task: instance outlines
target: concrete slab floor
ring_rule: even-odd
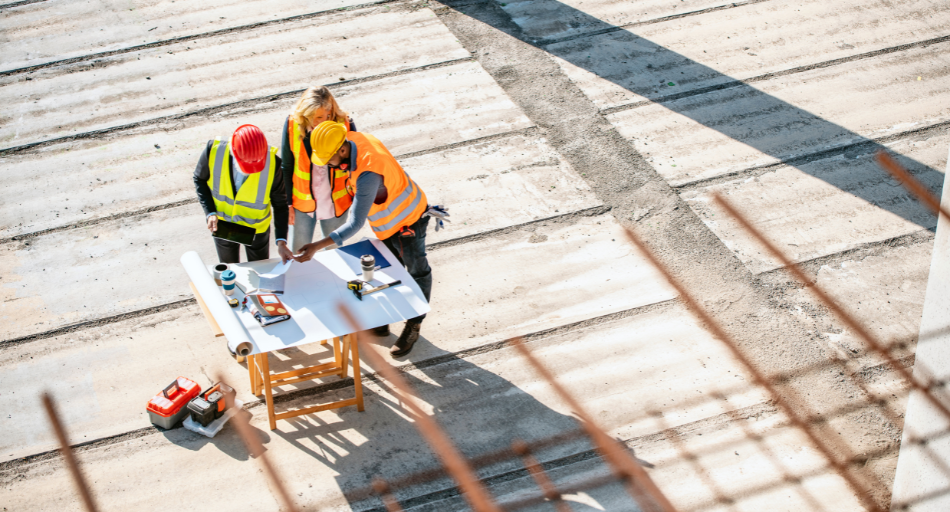
[[[950,116],[950,97],[944,77],[950,68],[945,49],[949,42],[911,50],[770,79],[765,81],[667,102],[651,104],[609,115],[611,121],[674,187],[852,144],[913,131],[947,121]]]
[[[0,238],[67,225],[195,198],[191,176],[205,141],[216,136],[226,136],[242,123],[256,124],[264,130],[271,145],[280,146],[283,123],[298,96],[277,102],[266,102],[223,115],[203,116],[124,131],[111,135],[61,143],[39,150],[0,157],[0,172],[10,172],[10,191],[17,191],[18,201],[0,204]],[[334,89],[341,105],[351,113],[359,129],[378,136],[396,156],[421,152],[531,127],[530,123],[476,63],[464,63],[453,66],[383,79],[378,82],[349,85]],[[374,113],[381,99],[380,88],[401,99],[403,107],[385,116]],[[460,149],[443,157],[458,166],[463,154],[489,158],[484,152],[505,141],[478,145],[480,154]],[[539,148],[540,154],[529,162],[513,156],[514,167],[555,161],[552,151]],[[49,168],[69,169],[69,173],[50,178]],[[494,173],[474,172],[469,177]],[[499,168],[495,172],[502,173],[509,169]]]
[[[757,406],[763,399],[762,393],[748,386],[748,379],[731,360],[723,345],[706,334],[681,306],[673,305],[615,321],[600,324],[531,342],[534,352],[576,393],[589,398],[588,407],[612,434],[625,439],[645,436],[656,431],[656,420],[645,412],[663,407],[668,426],[685,425],[724,415],[728,410]],[[379,383],[367,382],[367,409],[363,414],[349,409],[280,422],[280,431],[267,431],[267,447],[288,485],[304,495],[302,503],[332,503],[339,500],[339,491],[331,485],[305,486],[304,482],[323,481],[332,476],[340,490],[349,491],[368,484],[375,473],[390,479],[438,464],[412,425],[393,403],[394,398]],[[558,400],[551,388],[526,369],[514,349],[510,347],[462,358],[454,358],[406,374],[430,412],[457,441],[461,450],[472,456],[505,447],[515,436],[532,441],[577,428],[568,408]],[[155,458],[165,460],[181,450],[180,443],[191,444],[197,437],[180,429],[130,440],[115,441],[80,452],[89,473],[97,473],[98,465],[111,463],[88,452],[106,450],[133,467]],[[135,415],[143,423],[139,409],[121,406],[120,392],[140,393],[148,382],[128,382],[130,390],[107,390],[104,372],[94,379],[101,391],[99,421],[86,423],[128,422]],[[575,441],[539,453],[543,460],[563,458],[592,448],[587,442]],[[49,472],[55,461],[8,466],[5,475]],[[518,460],[485,468],[486,476],[520,468]],[[251,408],[256,428],[267,430],[262,407]],[[227,429],[211,444],[233,443],[234,429]],[[91,406],[89,395],[75,396],[71,407]],[[711,398],[707,392],[712,386],[727,394],[727,402]],[[414,490],[414,495],[446,485],[441,480]],[[313,397],[305,397],[279,407],[295,407],[312,403]],[[684,381],[674,369],[689,366],[691,378]],[[135,345],[116,336],[113,341],[101,339],[96,342]],[[58,350],[48,343],[60,359],[76,348]],[[113,489],[102,490],[102,499],[111,503]],[[736,428],[726,418],[717,422],[719,428]],[[228,471],[235,462],[219,462],[221,471]],[[84,422],[72,422],[70,426],[80,433]],[[145,358],[147,350],[143,347],[133,350]],[[16,503],[18,493],[3,492]],[[178,321],[155,327],[166,330]],[[167,482],[170,486],[178,479],[170,474]],[[316,470],[324,476],[314,480]],[[618,407],[618,398],[627,403]],[[670,401],[681,403],[669,408]]]
[[[743,174],[709,186],[685,189],[681,195],[712,231],[727,244],[754,274],[770,271],[782,266],[758,242],[712,201],[713,194],[719,193],[753,221],[754,225],[794,261],[801,262],[933,228],[937,219],[909,192],[893,180],[874,160],[875,147],[865,147],[795,166],[781,166],[771,172]],[[950,134],[940,131],[886,144],[885,148],[900,159],[901,164],[912,170],[927,187],[940,190],[943,174],[931,171],[946,166],[946,149],[950,144]]]
[[[388,41],[392,49],[366,55],[365,71],[353,75],[371,79],[333,88],[343,105],[407,160],[416,159],[445,182],[446,200],[467,204],[466,217],[481,220],[465,228],[473,236],[432,246],[430,253],[438,282],[423,341],[403,363],[414,383],[426,390],[426,406],[449,424],[454,437],[469,453],[522,430],[539,435],[566,425],[566,412],[512,356],[501,339],[529,333],[546,358],[615,434],[624,438],[687,508],[716,509],[710,489],[669,443],[669,432],[654,418],[639,420],[642,409],[660,408],[691,447],[709,449],[702,456],[718,485],[739,499],[737,509],[814,509],[798,491],[813,488],[829,510],[852,510],[855,495],[821,471],[820,457],[785,428],[781,415],[762,402],[760,392],[739,393],[740,411],[770,440],[793,474],[806,474],[801,485],[776,487],[782,472],[768,465],[763,456],[725,447],[742,438],[741,424],[722,414],[726,404],[690,399],[697,390],[736,381],[748,385],[728,362],[705,366],[691,356],[707,352],[701,334],[641,258],[620,242],[619,227],[649,228],[648,239],[694,289],[705,306],[738,335],[742,346],[766,372],[799,372],[786,384],[790,390],[802,393],[802,408],[836,416],[822,433],[869,459],[855,471],[880,482],[871,492],[886,507],[893,466],[889,444],[900,435],[898,426],[863,408],[855,409],[857,394],[835,367],[828,334],[843,331],[775,271],[753,275],[679,197],[717,185],[741,189],[743,177],[777,176],[776,186],[805,186],[775,163],[782,162],[800,171],[808,163],[862,152],[820,152],[837,143],[885,136],[884,143],[922,142],[941,133],[947,94],[938,82],[947,67],[939,53],[945,42],[928,46],[918,41],[859,61],[846,56],[921,37],[941,37],[923,17],[946,15],[944,8],[916,2],[890,11],[871,1],[838,15],[808,2],[800,13],[783,9],[783,3],[726,4],[704,1],[619,3],[612,1],[501,3],[486,1],[431,3],[434,21],[419,20],[429,30],[443,33],[413,55],[430,55],[463,50],[478,61],[430,66],[414,63],[406,51],[413,43],[400,23],[373,25],[393,29],[361,41]],[[89,468],[107,484],[108,503],[128,508],[144,508],[148,497],[160,499],[173,480],[202,481],[213,470],[234,465],[233,436],[197,443],[180,429],[162,435],[136,428],[142,416],[133,396],[148,396],[181,366],[199,374],[219,360],[239,379],[243,369],[218,350],[189,302],[158,312],[171,299],[157,296],[155,283],[140,284],[137,274],[117,274],[119,294],[79,279],[44,279],[42,269],[11,283],[13,265],[58,268],[67,277],[91,268],[108,269],[109,261],[128,266],[151,256],[173,269],[184,244],[209,248],[207,234],[193,228],[194,204],[73,229],[60,229],[3,245],[23,251],[18,262],[6,251],[7,293],[27,282],[38,292],[28,298],[3,297],[4,312],[15,306],[43,320],[41,299],[61,310],[57,323],[83,318],[91,323],[68,332],[48,332],[49,326],[12,325],[41,335],[32,341],[1,346],[8,363],[0,378],[34,376],[61,367],[70,408],[100,401],[113,417],[86,423],[78,435],[106,436],[107,441],[79,452],[100,457]],[[194,154],[183,149],[187,139],[199,142],[246,119],[275,130],[295,98],[288,94],[226,105],[207,93],[208,111],[159,120],[140,112],[147,97],[123,97],[125,80],[136,77],[130,55],[163,65],[202,53],[263,41],[273,59],[266,66],[295,67],[299,45],[281,44],[298,27],[340,19],[338,24],[361,28],[359,21],[386,18],[385,7],[280,21],[296,6],[280,6],[276,22],[213,36],[196,23],[227,4],[214,2],[208,9],[175,1],[174,5],[148,3],[152,11],[180,12],[181,22],[196,20],[195,31],[177,31],[197,44],[161,43],[139,51],[123,7],[102,16],[117,25],[114,56],[80,56],[73,64],[6,74],[0,79],[0,95],[27,84],[55,82],[64,70],[77,71],[71,79],[125,104],[112,107],[114,119],[78,119],[112,131],[130,119],[132,123],[114,133],[79,133],[77,140],[4,152],[4,167],[13,175],[28,161],[37,193],[21,180],[17,195],[65,194],[69,183],[50,185],[48,169],[77,169],[65,150],[86,151],[107,143],[111,156],[82,171],[81,189],[105,172],[117,184],[99,189],[117,202],[110,211],[102,200],[96,212],[140,211],[131,188],[117,185],[135,175],[111,170],[131,155],[154,166],[149,180],[180,164],[182,185],[157,189],[168,197],[187,193]],[[771,79],[657,104],[603,111],[545,50],[552,40],[637,22],[631,30],[654,30],[670,46],[689,32],[726,35],[701,49],[714,51],[709,61],[754,73],[755,59],[803,68]],[[373,403],[365,414],[348,410],[281,422],[284,434],[265,433],[270,451],[292,467],[288,480],[300,502],[341,510],[355,509],[339,491],[384,470],[400,475],[426,461],[434,464],[397,404],[376,381],[368,384]],[[845,297],[860,300],[877,325],[896,337],[913,326],[914,292],[922,275],[915,263],[926,252],[926,230],[836,253],[832,233],[813,243],[821,256],[808,262],[825,282],[841,284]],[[35,508],[62,508],[65,500],[47,490],[66,487],[65,473],[49,455],[0,464],[3,501]],[[901,201],[863,173],[832,166],[840,189],[897,212]],[[405,492],[415,510],[454,510],[445,480]],[[763,25],[782,27],[793,51],[766,44],[776,53],[737,50],[732,39],[765,33]],[[146,357],[161,341],[185,332],[194,336],[195,356],[179,363],[174,356]],[[494,492],[512,497],[525,489],[515,465],[486,468]],[[662,146],[665,156],[695,160],[708,175],[684,178],[663,160],[645,161],[637,151]],[[801,225],[838,220],[834,200],[822,200],[820,185],[811,217],[802,201]],[[13,431],[30,445],[21,453],[46,449],[36,413]],[[889,373],[876,365],[859,371],[875,388],[898,396],[901,388]],[[23,7],[34,13],[68,6],[78,19],[83,11],[72,0],[4,7],[4,22]],[[40,53],[65,55],[99,41],[66,26],[77,46],[36,46]],[[281,408],[352,392],[347,388],[285,395]],[[182,164],[153,155],[147,138],[167,132],[167,145],[182,156]],[[556,219],[488,232],[500,219],[520,219],[558,209]],[[276,510],[273,492],[260,481],[241,495]],[[103,233],[100,230],[138,223],[142,248],[126,250],[126,231]],[[545,453],[545,460],[558,461],[559,478],[570,479],[589,470]],[[513,206],[511,216],[494,210],[529,191],[541,207]],[[186,468],[154,485],[135,475],[154,476],[156,466]],[[582,506],[612,509],[614,494],[592,494]],[[275,78],[255,68],[244,69],[243,80],[277,85]],[[15,97],[0,117],[12,119],[33,107]],[[165,84],[170,99],[197,88],[183,79]],[[401,9],[405,20],[426,12],[409,3],[391,3],[389,15]],[[477,198],[495,190],[482,185],[497,183],[510,188],[510,195],[483,202]],[[559,206],[594,202],[604,208],[567,214]],[[870,29],[861,12],[879,12],[889,23]],[[810,33],[844,43],[825,48],[807,43]],[[545,194],[533,191],[549,177],[568,180]],[[125,320],[108,317],[118,307],[145,307]],[[264,2],[233,16],[244,24],[255,18]],[[110,85],[90,76],[114,72],[120,83]],[[51,94],[43,100],[70,105],[74,98]],[[884,303],[898,289],[906,307]],[[622,325],[622,336],[608,334],[607,321]],[[96,396],[75,396],[85,384],[96,388]],[[284,93],[310,85],[291,78]],[[265,424],[260,406],[252,408],[258,428]],[[694,115],[692,128],[679,128],[682,116]],[[293,365],[288,353],[274,356],[279,365]],[[635,68],[617,81],[653,72]],[[509,36],[547,39],[532,45]],[[53,255],[79,264],[66,270]],[[187,509],[179,494],[166,502]],[[532,165],[503,175],[502,160],[509,168]],[[160,238],[177,240],[159,252]],[[391,340],[379,340],[372,350],[384,350]],[[213,67],[214,58],[188,61]],[[717,129],[735,140],[706,135]],[[23,33],[9,41],[14,46],[27,40]],[[157,198],[155,205],[172,205],[174,199]],[[761,107],[784,101],[788,109]],[[925,147],[898,150],[929,154]],[[96,192],[82,192],[86,206]],[[234,508],[232,495],[219,502]],[[342,49],[356,43],[335,39]],[[480,161],[492,171],[475,172]],[[859,354],[858,363],[878,362]]]
[[[485,336],[516,335],[522,328],[532,332],[539,321],[562,324],[673,298],[673,292],[623,238],[611,217],[606,215],[520,230],[479,242],[479,250],[494,253],[492,260],[480,258],[464,243],[431,252],[430,261],[434,269],[433,298],[458,317],[453,321],[445,320],[447,339],[476,343]],[[45,237],[1,256],[13,273],[4,275],[4,293],[17,300],[4,302],[0,308],[7,323],[7,339],[46,331],[52,328],[153,307],[192,297],[178,260],[185,251],[197,250],[205,262],[215,262],[213,245],[200,221],[202,214],[196,205],[131,218],[113,226],[98,226],[94,236],[75,230]],[[16,317],[13,306],[35,310],[33,317]],[[525,309],[510,308],[511,300],[528,305]],[[419,348],[410,357],[419,357],[427,351]],[[58,270],[63,261],[67,262],[69,271]],[[156,233],[166,233],[158,242]]]
[[[660,18],[736,4],[714,0],[694,0],[675,2],[667,2],[660,0],[650,0],[633,4],[614,0],[570,0],[566,1],[538,0],[517,0],[509,2],[497,2],[530,39],[535,40],[566,38],[612,26],[617,27]]]
[[[32,4],[6,10],[0,21],[0,31],[5,34],[4,41],[0,42],[0,51],[4,56],[4,71],[110,51],[120,51],[131,46],[151,44],[202,33],[215,32],[293,17],[326,12],[350,6],[381,3],[373,0],[318,0],[301,4],[269,0],[238,1],[234,0],[213,0],[204,2],[199,6],[185,2],[170,0],[138,0],[132,3],[103,0],[92,2],[69,0],[43,4]]]
[[[23,76],[0,77],[0,100],[9,105],[0,130],[0,141],[6,148],[179,113],[302,89],[309,85],[333,83],[464,58],[470,56],[429,10],[409,11],[404,8],[375,14],[373,9],[344,13],[256,30],[253,34],[239,33],[221,35],[208,42],[190,41],[99,59],[91,67],[81,63],[50,68],[32,74],[29,81]],[[307,47],[307,42],[320,40],[320,44]],[[313,61],[322,63],[314,70]]]
[[[911,353],[917,337],[933,243],[932,233],[925,232],[919,235],[896,240],[890,245],[872,246],[841,255],[814,260],[805,264],[806,272],[813,276],[814,283],[829,294],[883,342],[889,344],[908,343],[907,349],[895,351],[895,356],[902,357]],[[830,358],[862,358],[862,367],[878,364],[881,360],[852,332],[840,324],[827,309],[818,304],[809,289],[804,287],[782,269],[758,275],[760,281],[774,290],[773,300],[800,315],[813,319]]]
[[[863,0],[845,5],[811,0],[794,4],[774,1],[741,3],[735,7],[697,15],[671,19],[599,35],[583,37],[545,46],[557,59],[566,73],[599,108],[603,109],[697,91],[714,86],[757,77],[839,59],[857,58],[865,53],[897,48],[943,36],[946,23],[950,18],[950,6],[930,0],[905,1],[899,7],[882,0]]]

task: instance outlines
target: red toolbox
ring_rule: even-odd
[[[178,378],[148,402],[147,408],[151,422],[160,427],[167,429],[172,428],[188,414],[187,403],[200,393],[200,386],[192,380],[182,377]]]

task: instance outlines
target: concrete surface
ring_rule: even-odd
[[[319,0],[302,4],[269,0],[246,1],[224,0],[212,0],[197,6],[188,2],[169,0],[137,0],[133,2],[99,0],[88,2],[71,1],[24,5],[5,11],[0,21],[0,30],[6,35],[0,46],[0,51],[4,56],[4,71],[39,65],[101,52],[120,51],[131,46],[152,44],[206,32],[216,32],[303,15],[321,13],[347,7],[377,3],[373,1],[339,0]]]
[[[757,78],[801,67],[814,67],[819,63],[850,58],[944,36],[942,25],[950,19],[950,7],[927,1],[904,2],[899,13],[893,11],[888,1],[864,0],[840,4],[811,0],[793,3],[772,1],[739,3],[730,8],[571,40],[546,46],[562,65],[566,73],[598,107],[603,109],[693,92],[707,88]]]
[[[913,390],[908,399],[899,458],[894,482],[892,510],[935,511],[944,510],[950,503],[950,478],[942,463],[950,453],[950,445],[945,434],[950,425],[950,421],[918,391]],[[950,277],[948,273],[947,257],[950,252],[948,219],[941,217],[938,223],[920,327],[920,339],[917,345],[914,372],[914,377],[923,383],[942,382],[947,378],[950,359],[950,340],[947,333],[947,312],[948,303],[946,292]],[[946,396],[945,389],[941,386],[933,391],[945,404]],[[940,204],[946,209],[950,204],[949,194],[945,193]],[[923,439],[930,439],[924,444],[919,444]]]
[[[947,121],[950,112],[945,75],[950,69],[946,51],[950,42],[906,51],[770,79],[751,86],[742,86],[668,102],[650,104],[607,116],[672,185],[676,186],[737,172],[864,141],[916,130]]]
[[[206,141],[217,136],[226,136],[242,123],[256,124],[262,128],[272,145],[280,146],[280,131],[298,96],[284,100],[252,105],[222,114],[195,117],[127,130],[89,140],[69,141],[47,147],[39,154],[27,152],[0,157],[0,168],[11,174],[11,189],[18,197],[17,201],[0,205],[0,227],[4,238],[167,204],[194,198],[193,177],[194,167]],[[476,64],[464,63],[445,68],[391,77],[376,82],[348,85],[335,90],[335,94],[357,122],[359,129],[382,138],[394,155],[405,155],[527,128],[531,123]],[[380,98],[380,89],[400,98],[404,107],[387,116],[375,114],[376,106],[387,98]],[[70,169],[70,173],[51,179],[47,173],[50,167]],[[40,179],[44,180],[48,196],[30,194]],[[542,149],[541,159],[551,161],[554,157]]]
[[[876,148],[868,147],[802,164],[796,167],[786,165],[762,174],[742,175],[707,186],[684,191],[682,196],[705,222],[756,275],[782,266],[759,243],[713,202],[712,194],[720,193],[748,217],[754,217],[757,226],[794,261],[801,262],[933,228],[937,219],[905,189],[890,177],[873,159]],[[890,153],[900,155],[901,163],[911,170],[930,188],[939,190],[943,176],[930,170],[946,166],[946,148],[950,146],[950,136],[942,132],[884,145]]]
[[[171,115],[304,89],[287,84],[322,85],[468,57],[467,53],[428,9],[409,13],[404,9],[374,14],[376,7],[363,11],[304,20],[285,26],[264,27],[253,34],[237,33],[215,37],[213,45],[191,41],[99,59],[90,65],[80,64],[60,66],[33,73],[30,77],[14,76],[0,78],[0,100],[9,105],[0,130],[0,144],[10,147]],[[307,49],[307,40],[322,42]],[[77,74],[74,70],[87,68],[92,72]],[[246,80],[252,74],[263,79]],[[314,61],[322,63],[315,70]],[[379,57],[384,50],[388,58]]]
[[[299,89],[326,82],[364,130],[381,137],[432,198],[453,208],[450,230],[428,234],[435,281],[432,312],[411,355],[396,361],[467,456],[504,448],[516,437],[536,439],[575,427],[569,412],[515,355],[507,339],[521,335],[609,430],[627,444],[667,494],[683,510],[864,510],[861,493],[883,508],[889,507],[902,424],[864,401],[854,377],[902,412],[907,388],[834,317],[708,205],[710,191],[724,190],[805,264],[805,269],[912,363],[931,251],[933,219],[870,163],[869,156],[881,143],[935,190],[942,184],[947,142],[947,5],[930,0],[897,4],[866,0],[831,6],[812,1],[531,1],[470,0],[306,3],[140,0],[130,3],[51,0],[0,7],[0,147],[7,200],[0,203],[0,406],[0,502],[10,509],[79,509],[39,408],[36,393],[51,388],[60,402],[80,458],[104,508],[197,507],[191,499],[210,476],[226,473],[238,487],[212,491],[219,508],[279,510],[276,495],[228,427],[212,442],[178,428],[162,433],[148,426],[141,405],[177,374],[204,381],[221,369],[249,401],[253,421],[299,505],[334,510],[381,510],[379,500],[348,499],[344,494],[380,475],[391,480],[436,463],[386,384],[367,366],[367,411],[347,409],[284,421],[269,432],[260,403],[247,393],[245,368],[231,360],[192,303],[176,258],[195,247],[211,262],[212,248],[191,191],[194,161],[204,141],[248,121],[262,126],[274,141]],[[804,414],[822,415],[817,434],[857,462],[851,469],[869,487],[851,490],[736,363],[684,310],[673,292],[623,238],[622,228],[637,230],[763,373],[781,378],[777,393]],[[561,486],[606,471],[585,442],[574,441],[538,454]],[[445,477],[396,491],[406,510],[466,509]],[[480,470],[492,494],[507,503],[536,489],[521,465],[510,460]],[[306,406],[353,392],[347,382],[284,387],[278,408]],[[634,510],[617,485],[568,495],[575,510]],[[291,368],[328,354],[318,346],[273,355],[274,368]],[[371,350],[386,351],[394,338],[371,340]]]

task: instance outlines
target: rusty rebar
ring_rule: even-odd
[[[883,508],[871,498],[871,493],[834,454],[832,450],[825,442],[811,427],[808,420],[799,414],[765,376],[739,348],[738,344],[699,303],[679,280],[674,277],[671,272],[633,231],[624,229],[628,238],[663,276],[678,293],[687,306],[716,338],[723,342],[733,355],[751,375],[754,381],[768,391],[775,403],[779,405],[790,421],[804,433],[818,450],[824,455],[835,470],[848,484],[868,509],[878,512],[885,512]],[[853,457],[849,450],[845,450],[849,460]]]
[[[716,202],[740,223],[743,228],[747,231],[792,273],[797,279],[806,284],[808,289],[840,319],[878,354],[913,388],[924,394],[928,401],[941,412],[946,419],[950,420],[950,409],[929,391],[930,383],[922,383],[896,359],[890,353],[883,344],[879,341],[859,322],[816,284],[811,282],[801,269],[749,222],[747,218],[741,214],[727,201],[717,193],[712,196]]]
[[[512,442],[512,450],[522,458],[525,467],[540,489],[545,498],[552,502],[557,512],[572,512],[572,508],[567,503],[563,501],[562,496],[539,462],[532,454],[526,443],[520,440],[516,440]]]
[[[380,478],[375,478],[371,484],[375,492],[380,495],[380,497],[387,511],[388,512],[403,512],[403,510],[396,499],[393,495],[390,487],[386,481]]]
[[[666,438],[670,440],[679,454],[681,459],[685,459],[694,469],[707,488],[711,490],[715,497],[716,502],[729,507],[730,509],[735,510],[735,502],[725,494],[718,484],[712,478],[701,463],[697,454],[688,449],[685,443],[675,428],[670,427],[659,411],[653,411],[652,416],[654,416],[659,424]]]
[[[64,459],[85,507],[88,512],[95,512],[98,510],[90,488],[86,482],[78,463],[73,453],[67,434],[58,414],[55,404],[49,392],[42,394],[42,401],[60,446],[60,451]]]
[[[417,428],[457,483],[469,505],[477,512],[501,512],[464,457],[456,449],[451,440],[441,429],[435,420],[424,412],[415,402],[416,397],[411,387],[393,367],[373,351],[370,346],[363,353],[376,370],[400,391],[404,404],[415,417]],[[358,325],[352,314],[344,305],[340,304],[337,309],[355,331]],[[357,334],[357,343],[363,343],[361,335]]]
[[[238,432],[250,455],[258,459],[262,465],[272,485],[276,490],[287,511],[297,512],[298,508],[293,501],[276,469],[270,461],[261,441],[255,434],[247,418],[239,412],[232,417],[233,423]],[[227,408],[235,407],[233,394],[226,392],[225,397]],[[218,382],[225,383],[224,379],[220,374],[216,376]]]
[[[881,167],[889,173],[900,183],[913,194],[929,209],[934,213],[943,216],[945,220],[950,220],[950,213],[940,205],[940,200],[925,187],[920,181],[915,178],[902,166],[882,149],[875,154],[875,158]]]
[[[733,409],[728,409],[727,413],[733,421],[740,426],[746,439],[753,441],[756,445],[780,472],[782,476],[783,481],[794,484],[800,484],[800,478],[793,476],[786,466],[765,441],[762,437],[751,429],[748,419],[739,414]],[[821,504],[807,489],[800,485],[796,485],[798,492],[805,500],[808,504],[811,511],[823,511],[827,510]],[[725,399],[725,396],[716,391],[712,395],[721,399]]]
[[[618,441],[609,436],[598,426],[594,423],[593,419],[580,404],[557,380],[550,372],[532,353],[522,338],[514,342],[514,346],[535,370],[555,391],[558,395],[575,413],[602,456],[624,482],[627,490],[638,504],[646,510],[659,510],[665,512],[675,512],[675,508],[640,465],[628,455],[624,447],[620,446]]]

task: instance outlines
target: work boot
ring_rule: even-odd
[[[375,335],[381,337],[387,337],[391,334],[390,327],[388,324],[381,326],[372,329]]]
[[[421,327],[421,323],[411,323],[407,322],[402,332],[397,340],[390,350],[391,357],[399,357],[408,354],[411,350],[415,342],[418,340]]]

